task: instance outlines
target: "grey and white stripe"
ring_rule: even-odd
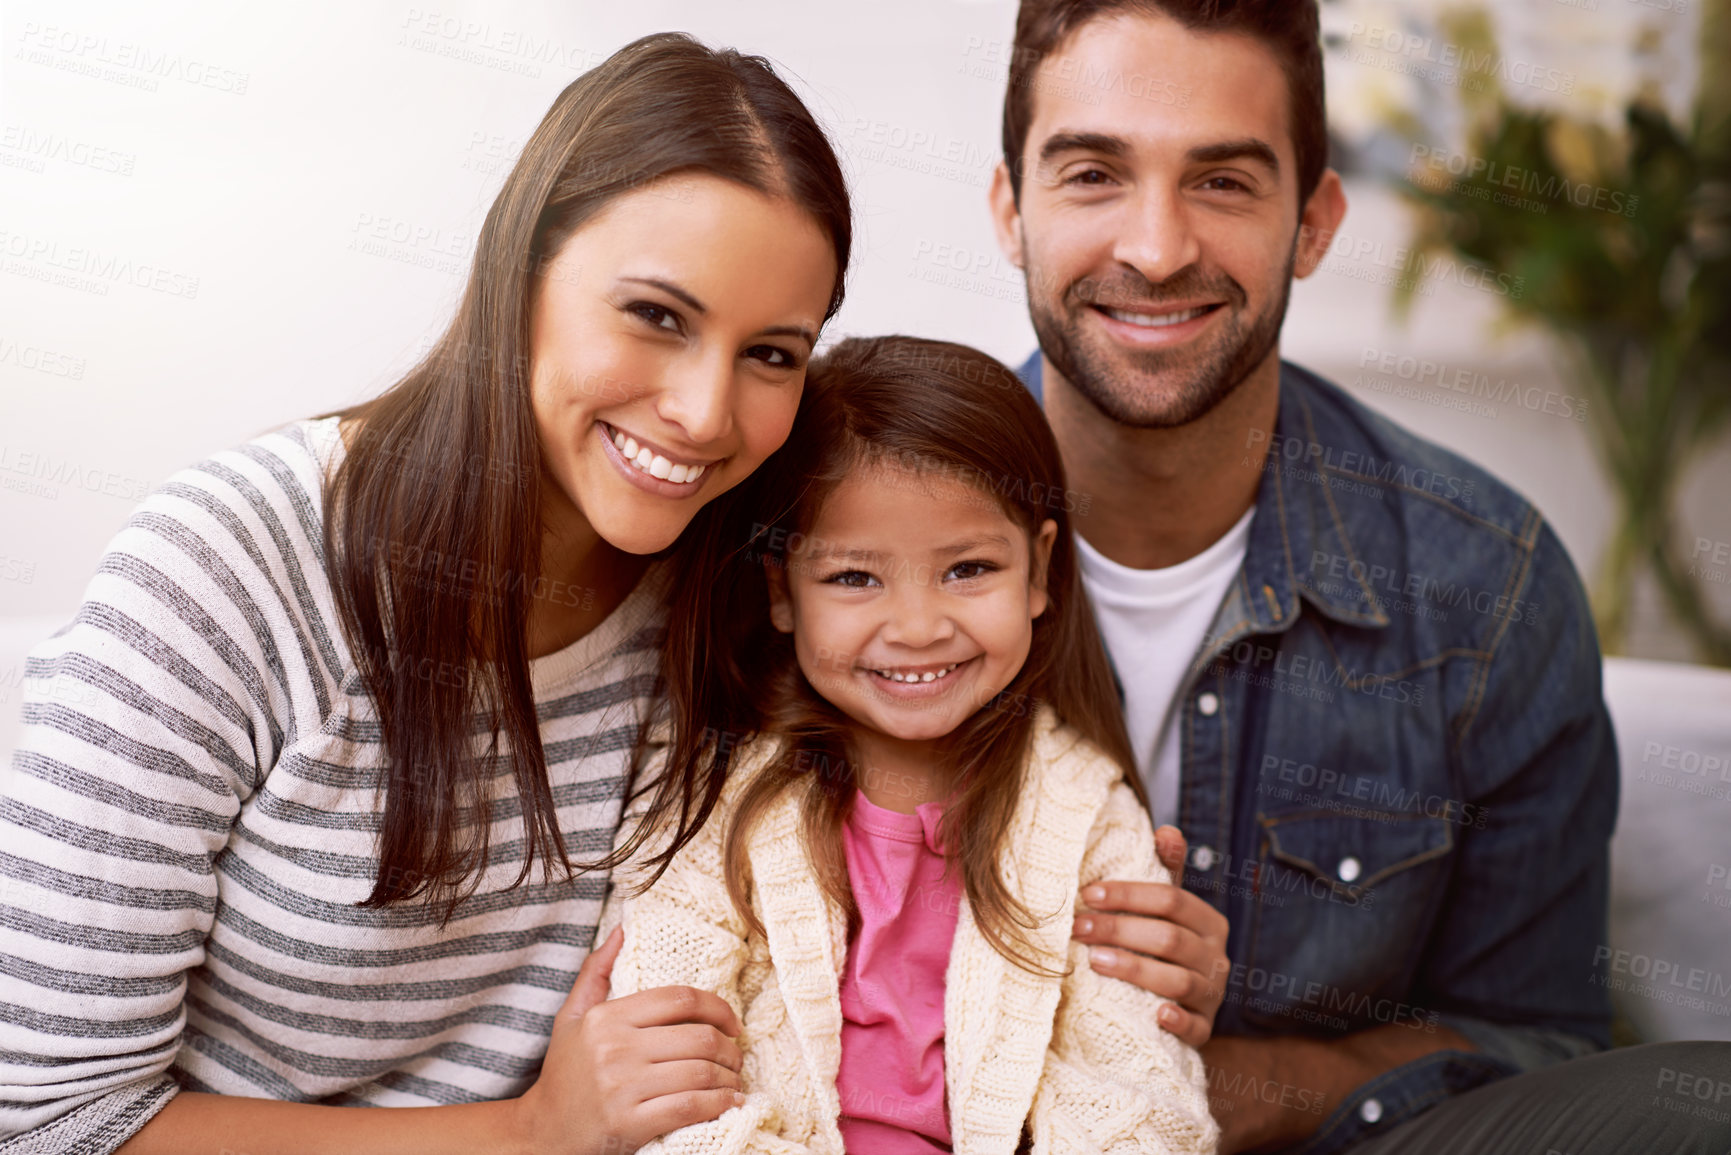
[[[179,1088],[342,1105],[430,1105],[505,1098],[525,1091],[544,1054],[550,1024],[594,938],[607,879],[534,875],[513,889],[525,847],[515,798],[495,807],[490,860],[479,888],[446,926],[422,904],[360,909],[376,874],[381,753],[376,716],[353,671],[322,564],[321,477],[341,452],[334,419],[299,423],[178,474],[148,498],[109,547],[75,620],[31,652],[22,737],[0,794],[0,1152],[112,1152]],[[560,828],[575,857],[610,847],[619,819],[626,755],[652,693],[668,572],[659,565],[606,621],[571,647],[533,663],[533,683]]]

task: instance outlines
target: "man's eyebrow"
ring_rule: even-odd
[[[1193,163],[1219,163],[1236,160],[1250,160],[1260,162],[1278,175],[1280,168],[1278,157],[1272,146],[1257,137],[1234,140],[1198,146],[1187,151],[1187,159]]]
[[[708,310],[697,298],[676,284],[658,278],[622,277],[622,281],[647,285],[657,288],[679,300],[700,315],[705,314]]]
[[[1040,161],[1049,161],[1064,153],[1079,151],[1092,152],[1116,158],[1126,155],[1129,150],[1128,144],[1123,138],[1104,133],[1083,131],[1061,131],[1049,136],[1041,145],[1039,156]]]

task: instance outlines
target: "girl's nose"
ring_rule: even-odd
[[[900,574],[894,584],[895,592],[888,605],[889,614],[881,630],[885,642],[913,649],[921,649],[953,638],[957,630],[931,579],[919,580],[923,574]]]

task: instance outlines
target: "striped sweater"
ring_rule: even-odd
[[[506,1098],[524,1092],[539,1068],[554,1016],[590,947],[608,879],[532,876],[513,890],[524,848],[515,798],[495,808],[492,852],[480,887],[445,928],[423,904],[361,910],[377,871],[381,749],[376,715],[353,670],[322,563],[321,476],[342,453],[334,419],[296,424],[175,475],[145,501],[108,548],[74,621],[31,652],[20,745],[0,786],[0,1152],[110,1152],[180,1089],[340,1105],[432,1105]],[[668,572],[658,565],[601,625],[568,648],[532,662],[532,677],[560,828],[574,857],[609,848],[619,821],[625,762],[653,684]]]

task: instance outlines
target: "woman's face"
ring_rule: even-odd
[[[673,542],[703,504],[739,483],[785,441],[795,417],[810,356],[839,273],[832,242],[812,216],[792,203],[707,174],[677,174],[617,198],[572,234],[538,277],[531,310],[531,393],[545,471],[556,484],[543,489],[549,525],[555,527],[578,514],[606,542],[630,554],[654,553]]]

